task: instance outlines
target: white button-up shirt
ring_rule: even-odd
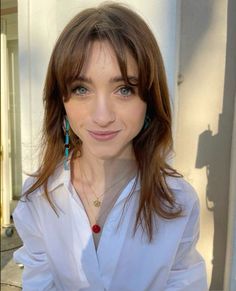
[[[199,202],[196,194],[192,187],[181,178],[168,178],[168,183],[174,194],[177,202],[181,204],[184,212],[182,217],[169,220],[156,216],[155,220],[156,224],[154,231],[153,241],[149,243],[148,239],[140,226],[133,237],[133,229],[137,212],[140,183],[136,185],[134,193],[126,205],[123,217],[121,215],[126,198],[134,185],[135,179],[130,181],[120,195],[108,216],[103,228],[97,252],[95,248],[90,224],[84,208],[70,181],[70,171],[66,171],[60,165],[49,180],[48,187],[53,202],[57,207],[58,217],[44,196],[42,188],[37,189],[30,197],[29,201],[22,198],[13,214],[15,225],[19,234],[23,241],[23,246],[14,253],[15,261],[24,264],[23,279],[23,291],[30,291],[105,291],[207,291],[205,263],[195,247],[199,234]],[[34,178],[29,178],[23,188],[23,193],[32,183]]]

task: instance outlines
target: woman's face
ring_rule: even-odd
[[[71,98],[64,104],[70,125],[74,133],[79,137],[82,142],[82,149],[83,155],[88,154],[100,159],[121,158],[131,158],[133,154],[132,145],[132,139],[139,133],[143,126],[146,110],[146,103],[142,101],[139,95],[137,86],[127,86],[123,80],[115,54],[109,43],[105,41],[103,42],[95,41],[92,45],[90,54],[78,79],[72,85],[72,91]],[[137,64],[131,55],[127,51],[127,68],[128,76],[132,82],[137,84],[138,74]]]

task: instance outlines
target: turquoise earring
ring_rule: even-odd
[[[144,128],[143,126],[144,129],[148,128],[151,122],[151,120],[149,116],[147,114],[145,117],[144,124]]]
[[[65,140],[65,149],[64,156],[65,154],[64,167],[65,170],[69,170],[68,162],[69,154],[69,131],[70,127],[69,122],[67,118],[68,117],[65,117],[64,124]]]

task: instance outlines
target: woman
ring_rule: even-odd
[[[170,106],[165,74],[162,58],[155,38],[145,22],[134,12],[126,7],[118,4],[104,4],[96,8],[86,9],[74,17],[61,34],[52,53],[45,82],[44,101],[45,108],[43,156],[40,167],[36,174],[28,179],[23,188],[23,196],[14,213],[15,225],[25,245],[14,254],[15,260],[24,264],[23,283],[23,290],[86,290],[94,291],[107,290],[116,291],[207,290],[204,261],[195,248],[199,233],[199,203],[196,193],[166,161],[172,147]]]

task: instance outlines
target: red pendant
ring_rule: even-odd
[[[96,224],[92,226],[92,231],[95,233],[99,233],[101,229],[102,228],[98,225]]]

